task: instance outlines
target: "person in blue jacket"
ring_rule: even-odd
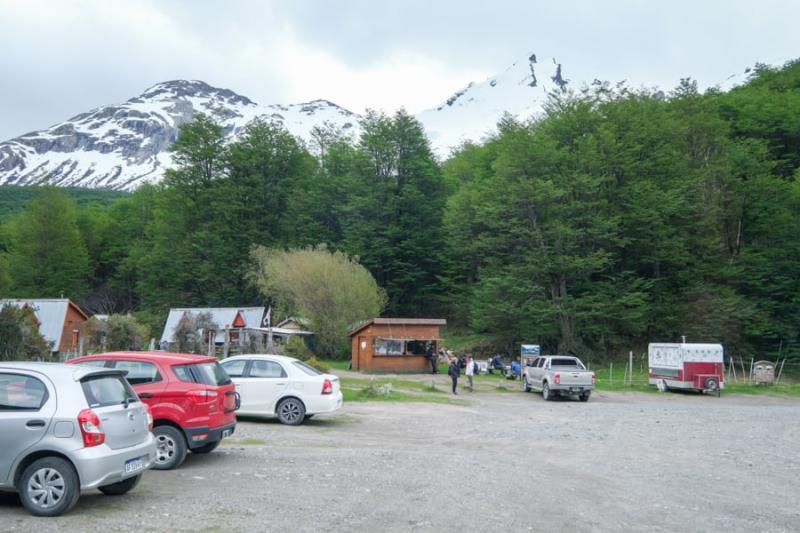
[[[493,369],[500,370],[501,374],[503,373],[504,367],[499,355],[497,353],[492,359],[489,366],[488,372],[491,374]]]

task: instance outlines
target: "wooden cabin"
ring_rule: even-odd
[[[431,372],[431,366],[427,354],[428,347],[432,344],[438,353],[440,346],[439,328],[447,324],[445,319],[378,318],[374,318],[349,333],[352,343],[352,368],[357,370],[399,372]]]

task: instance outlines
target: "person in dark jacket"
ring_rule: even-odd
[[[439,374],[438,367],[438,354],[434,346],[432,345],[428,348],[427,355],[431,363],[432,374]]]
[[[460,370],[458,360],[454,358],[451,362],[448,370],[448,374],[452,380],[452,392],[457,395],[456,386],[457,388],[457,382],[460,375]]]

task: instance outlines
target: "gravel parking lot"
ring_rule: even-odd
[[[800,531],[800,430],[800,401],[766,396],[620,393],[596,392],[587,404],[572,400],[543,401],[540,394],[523,394],[516,383],[509,392],[485,391],[446,397],[454,403],[348,403],[335,415],[319,416],[296,428],[270,421],[240,420],[236,434],[208,456],[190,455],[179,470],[146,473],[135,491],[120,497],[107,497],[96,491],[85,493],[71,513],[55,519],[33,518],[24,511],[15,495],[0,493],[0,531],[80,532],[85,531],[331,532],[416,531],[563,531],[586,532],[623,531],[662,532],[680,531],[781,532]],[[447,376],[437,376],[445,390]]]

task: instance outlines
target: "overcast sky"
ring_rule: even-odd
[[[789,0],[261,0],[0,0],[0,141],[43,128],[104,105],[123,102],[159,82],[178,79],[202,80],[216,87],[228,88],[260,104],[297,103],[324,98],[359,114],[369,107],[391,114],[402,106],[412,114],[436,106],[472,81],[482,81],[532,53],[559,61],[564,77],[578,81],[601,79],[672,90],[682,77],[693,77],[704,89],[756,63],[800,59],[800,1]]]

